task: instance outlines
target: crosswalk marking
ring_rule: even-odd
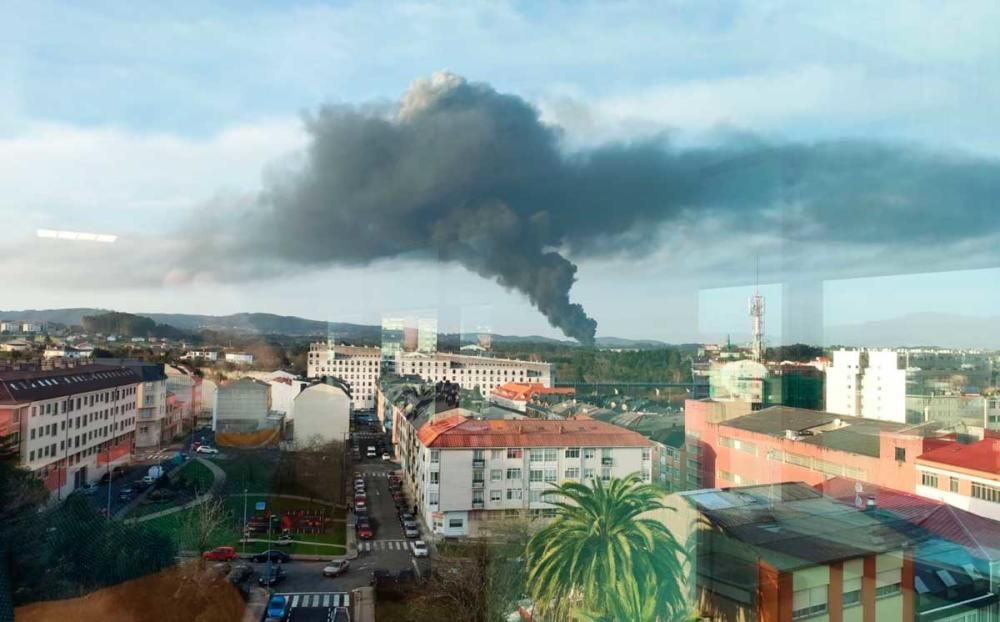
[[[289,609],[294,609],[299,607],[306,608],[313,608],[350,607],[350,600],[349,593],[328,593],[307,593],[283,594],[290,602]]]
[[[411,549],[409,540],[375,540],[373,541],[363,541],[358,543],[358,551],[364,551],[395,550],[399,551]]]

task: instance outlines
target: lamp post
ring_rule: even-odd
[[[245,556],[245,549],[246,541],[248,536],[247,527],[247,500],[248,488],[244,487],[244,501],[243,524],[242,554]]]

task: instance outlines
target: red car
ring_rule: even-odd
[[[363,539],[373,539],[374,534],[369,524],[365,523],[359,523],[357,526],[357,534],[358,538]]]
[[[233,546],[221,546],[209,551],[207,551],[202,554],[203,559],[211,561],[229,561],[234,559],[238,556]]]

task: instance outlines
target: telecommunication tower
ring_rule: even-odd
[[[752,318],[752,359],[757,362],[762,362],[764,357],[764,319],[765,305],[764,298],[759,292],[759,275],[758,278],[758,283],[755,287],[755,294],[749,298],[749,314]]]

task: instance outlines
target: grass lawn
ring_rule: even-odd
[[[227,476],[226,488],[228,493],[241,493],[244,489],[248,489],[252,492],[271,492],[274,473],[276,468],[274,452],[246,451],[227,449],[225,457],[211,458],[211,461],[223,470]]]
[[[183,511],[142,522],[143,526],[156,529],[175,539],[181,549],[193,549],[196,545],[184,532],[184,523],[192,508]],[[235,544],[239,537],[235,522],[227,525],[221,525],[212,532],[207,539],[210,547]]]
[[[205,491],[209,489],[214,482],[214,475],[210,469],[196,460],[189,460],[175,475],[176,478],[183,478],[188,481],[194,483],[199,491]]]

